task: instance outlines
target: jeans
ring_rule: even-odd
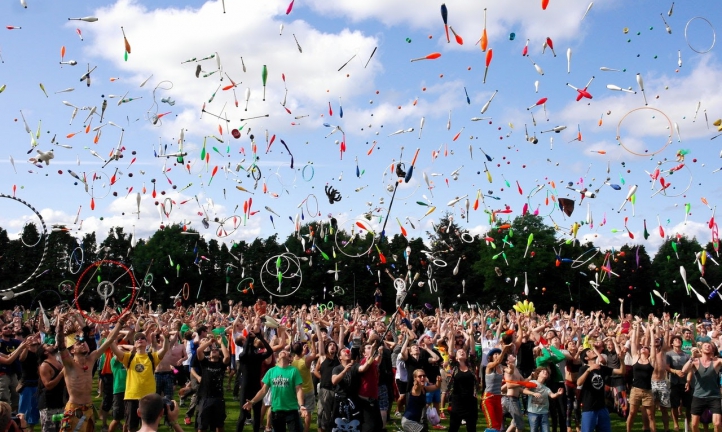
[[[530,429],[531,432],[549,432],[549,413],[540,414],[528,413],[528,417]]]
[[[292,411],[275,411],[271,413],[272,417],[272,425],[274,432],[301,432],[304,428],[302,424],[300,414],[296,410]]]
[[[581,432],[611,432],[611,420],[607,408],[603,408],[595,411],[582,411]]]

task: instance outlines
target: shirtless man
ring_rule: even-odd
[[[523,387],[517,384],[513,384],[509,381],[523,381],[524,379],[519,371],[515,368],[516,360],[516,355],[509,354],[506,361],[506,366],[504,369],[504,376],[506,392],[502,399],[502,404],[505,412],[512,416],[512,422],[505,432],[522,432],[524,429],[524,419],[521,410],[521,403],[519,398],[522,391]]]
[[[662,337],[657,337],[654,341],[656,358],[654,364],[654,369],[652,375],[652,392],[654,397],[655,403],[661,410],[663,427],[665,431],[669,431],[669,411],[671,407],[671,391],[667,377],[670,368],[668,363],[666,354],[670,350],[669,341],[669,326],[665,326],[665,331]],[[655,325],[659,324],[658,318],[654,318]]]
[[[176,332],[170,336],[169,343],[170,348],[168,352],[156,367],[155,374],[157,393],[173,399],[174,387],[174,376],[173,367],[181,367],[182,363],[187,357],[185,346],[177,343],[178,333]]]
[[[62,431],[89,432],[94,432],[94,411],[92,393],[93,379],[92,375],[93,365],[103,353],[117,337],[124,323],[127,314],[122,315],[115,327],[104,343],[94,351],[90,352],[86,341],[83,336],[76,336],[76,343],[68,349],[66,345],[65,323],[67,314],[62,314],[57,317],[56,338],[57,349],[60,353],[64,369],[64,377],[69,397],[66,405],[61,427]]]

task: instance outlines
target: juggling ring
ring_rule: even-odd
[[[334,305],[333,301],[329,301],[326,305],[322,303],[318,305],[318,309],[321,314],[322,312],[323,314],[324,310],[333,310],[334,306]]]
[[[164,200],[160,205],[161,211],[165,214],[166,218],[169,218],[171,213],[172,213],[173,207],[173,200],[169,197],[168,197],[164,199]],[[168,203],[167,207],[166,203]]]
[[[428,282],[431,295],[432,294],[436,292],[438,292],[438,285],[436,281],[436,279],[429,279]]]
[[[685,40],[691,50],[697,53],[702,54],[708,53],[712,50],[715,45],[716,41],[716,33],[714,28],[710,22],[706,18],[699,16],[690,19],[685,26],[684,34],[685,36]],[[701,51],[697,50],[690,44],[688,39],[687,32],[689,26],[691,22],[695,20],[695,19],[699,19],[705,21],[710,27],[712,31],[713,36],[713,40],[711,46],[707,50]]]
[[[97,286],[96,290],[101,297],[106,301],[114,292],[115,288],[112,282],[108,281],[102,281]]]
[[[361,257],[367,254],[373,247],[376,241],[376,237],[372,235],[371,242],[368,248],[364,251],[358,254],[350,254],[345,252],[344,248],[339,243],[338,235],[342,232],[342,228],[338,227],[334,236],[334,241],[339,252],[350,258],[356,258]],[[344,225],[352,221],[352,231],[357,227],[355,222],[360,221],[367,223],[368,221],[361,219],[351,219],[344,222]],[[355,233],[354,232],[353,237],[360,240],[360,236]],[[351,243],[350,239],[345,246],[348,247]],[[368,231],[365,231],[369,234],[372,234]]]
[[[41,257],[37,266],[29,276],[22,282],[13,286],[0,291],[0,293],[15,290],[27,284],[30,280],[35,278],[44,262],[47,254],[49,238],[48,240],[47,228],[44,220],[38,211],[32,206],[25,201],[10,195],[0,193],[0,198],[7,198],[13,200],[22,204],[29,208],[39,219],[42,229],[41,238],[44,237],[43,250]]]
[[[242,217],[237,215],[232,215],[218,222],[213,222],[218,224],[218,228],[216,230],[216,236],[220,238],[224,238],[233,234],[241,225]],[[230,232],[225,230],[225,223],[232,219],[233,224],[233,228]],[[239,222],[236,224],[236,220]]]
[[[572,261],[571,268],[574,269],[578,268],[582,266],[590,261],[600,253],[600,247],[594,247],[584,252],[577,258]],[[586,255],[591,252],[595,252],[590,256],[583,261],[582,260]]]
[[[253,290],[253,285],[255,282],[255,280],[251,277],[246,277],[239,282],[237,286],[237,291],[243,293],[247,292],[248,288],[242,289],[241,287],[244,282],[248,280],[250,280],[251,281],[249,285],[250,285],[250,289]]]
[[[622,117],[618,123],[617,127],[617,131],[616,138],[620,145],[628,152],[634,155],[646,157],[654,155],[659,153],[666,149],[667,146],[672,142],[673,138],[672,134],[673,126],[672,122],[666,114],[659,109],[647,106],[639,107],[629,111]],[[624,143],[621,139],[620,133],[621,127],[622,122],[631,114],[639,110],[643,110],[647,109],[655,111],[662,115],[667,121],[669,126],[670,133],[667,141],[665,145],[659,149],[653,152],[638,153],[633,151],[626,147]]]
[[[182,288],[182,296],[184,300],[187,300],[189,296],[190,292],[190,287],[188,283],[184,283],[183,287]]]
[[[551,199],[552,203],[550,212],[545,215],[540,215],[543,217],[547,217],[551,215],[559,206],[557,200],[555,196],[554,191],[551,191]],[[532,213],[536,210],[532,210],[531,198],[539,192],[533,193],[535,194],[530,193],[527,197],[527,203],[529,207],[529,211]],[[547,200],[550,199],[549,195],[551,190],[547,189],[546,194],[547,192]],[[547,205],[549,204],[544,204]]]
[[[253,164],[247,171],[255,181],[260,181],[261,177],[262,179],[262,174],[260,169],[257,165]]]
[[[283,253],[281,254],[270,257],[262,266],[260,274],[260,280],[261,284],[266,291],[273,296],[282,297],[286,297],[294,294],[301,286],[303,278],[301,270],[300,261],[297,256],[291,253]],[[300,278],[296,287],[291,289],[288,293],[282,294],[277,290],[276,292],[272,292],[265,284],[263,278],[264,272],[275,277],[281,276],[281,280],[293,278],[297,276]],[[280,272],[280,267],[276,272],[272,272],[268,265],[273,261],[279,261],[277,260],[287,263],[287,268]],[[291,264],[295,264],[297,270],[289,276],[285,276],[285,273],[291,268]],[[280,283],[279,285],[279,289],[280,291]]]
[[[331,291],[331,296],[335,296],[336,294],[340,295],[344,295],[345,294],[345,290],[343,287],[339,286],[334,286],[332,293]]]
[[[394,288],[398,291],[396,292],[401,292],[405,291],[406,287],[406,284],[404,280],[405,279],[397,278],[395,279],[394,280]]]
[[[132,271],[123,264],[117,261],[109,260],[101,260],[93,263],[81,274],[75,287],[75,303],[76,307],[85,320],[90,321],[96,324],[105,324],[114,323],[125,313],[131,310],[137,295],[137,291],[136,281]],[[79,301],[80,289],[80,283],[88,272],[89,271],[94,268],[96,269],[105,263],[121,267],[130,278],[132,285],[131,298],[126,306],[119,315],[117,315],[106,320],[101,320],[93,318],[82,309]],[[88,279],[88,284],[92,280],[92,276]]]
[[[305,202],[305,204],[306,210],[309,216],[313,218],[315,218],[319,216],[320,215],[318,202],[317,198],[314,194],[310,194],[306,197]],[[316,209],[315,213],[310,212],[309,205],[309,200],[312,196],[315,201],[316,205]]]
[[[693,177],[692,173],[686,163],[683,168],[686,168],[690,176],[689,182],[686,188],[681,192],[675,195],[665,194],[666,190],[661,192],[657,193],[657,189],[654,189],[655,195],[660,195],[666,197],[678,197],[686,193],[691,187],[693,181]],[[658,166],[671,163],[676,164],[678,163],[675,161],[671,160],[662,163]],[[673,178],[674,174],[668,174],[667,178]]]
[[[107,197],[110,192],[112,184],[110,183],[111,178],[101,171],[93,171],[85,174],[85,182],[86,192],[92,199],[96,198],[101,199]],[[94,189],[94,183],[97,181],[101,181],[105,178],[108,184],[107,188],[107,192],[102,196],[95,196]]]
[[[144,277],[143,282],[143,286],[145,287],[149,287],[152,285],[154,278],[152,273],[149,273]]]
[[[312,164],[307,164],[303,167],[302,172],[302,177],[304,181],[309,182],[312,180],[315,174],[315,169]],[[306,169],[310,167],[311,169],[311,174],[310,178],[307,178],[306,173]]]
[[[472,243],[474,240],[473,236],[471,236],[468,232],[464,232],[460,235],[459,236],[460,240],[466,243]],[[468,240],[466,239],[468,236]]]
[[[69,280],[65,280],[61,282],[60,282],[58,286],[58,291],[64,295],[70,295],[74,293],[75,283],[75,282]]]
[[[78,273],[82,269],[82,265],[84,262],[84,250],[80,247],[76,247],[72,252],[68,260],[68,269],[70,273],[74,275]],[[80,250],[80,260],[74,259],[77,250]],[[74,261],[79,264],[77,270],[73,271],[73,263]]]

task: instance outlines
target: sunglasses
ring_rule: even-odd
[[[134,340],[138,341],[145,341],[148,339],[145,337],[139,337]]]
[[[86,341],[84,340],[86,340],[84,336],[75,336],[75,341],[81,343]]]

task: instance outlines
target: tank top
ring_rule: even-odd
[[[695,372],[695,382],[693,396],[697,398],[719,398],[720,392],[719,376],[714,367],[714,362],[710,362],[708,367],[703,367],[701,360],[699,366]]]
[[[65,380],[60,380],[56,386],[52,389],[46,389],[43,385],[41,380],[38,384],[38,410],[47,409],[57,409],[65,407],[64,400],[65,384]],[[54,373],[52,379],[56,378],[61,371],[48,362],[43,362],[48,364],[52,369]]]
[[[320,387],[329,390],[333,390],[333,386],[332,379],[333,369],[341,363],[337,358],[332,358],[328,357],[321,363],[319,371],[321,376],[320,383]]]
[[[633,366],[633,375],[632,386],[640,389],[647,390],[651,390],[651,384],[652,374],[654,369],[651,364],[642,364],[637,361]]]
[[[193,357],[194,353],[192,349],[192,341],[186,341],[185,346],[185,348],[187,356],[186,360],[184,360],[182,364],[185,366],[189,366]]]
[[[407,394],[407,400],[406,409],[403,416],[409,420],[420,423],[423,410],[426,405],[426,393],[422,392],[420,396],[414,396],[410,389]]]
[[[493,372],[485,375],[486,384],[485,389],[485,393],[496,395],[501,395],[501,389],[502,385],[503,375],[498,373]]]

